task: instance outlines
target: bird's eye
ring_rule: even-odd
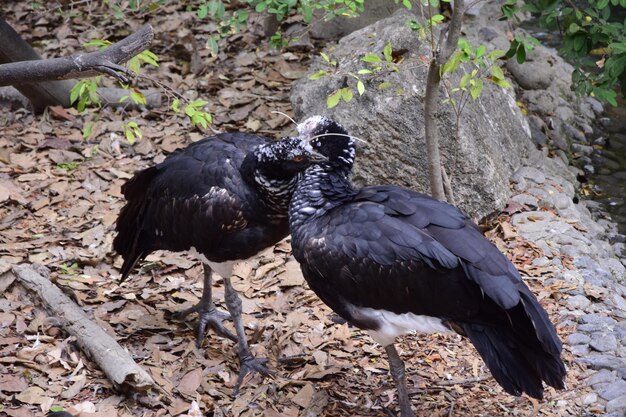
[[[302,162],[304,159],[305,158],[301,155],[297,155],[293,157],[293,161],[296,162]]]

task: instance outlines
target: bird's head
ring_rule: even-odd
[[[303,171],[310,165],[328,160],[327,157],[318,152],[308,141],[304,141],[297,137],[287,137],[274,142],[260,145],[255,152],[257,169],[265,176],[269,178],[280,179],[288,179]]]
[[[335,165],[351,170],[354,163],[356,152],[356,148],[354,140],[348,133],[345,128],[335,121],[324,116],[312,116],[297,126],[298,134],[300,139],[311,144],[312,148],[323,156],[327,157],[329,162]]]

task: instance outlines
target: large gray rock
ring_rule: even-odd
[[[296,116],[300,119],[316,114],[327,115],[339,121],[353,134],[369,142],[361,147],[353,180],[359,184],[393,183],[429,193],[423,122],[423,106],[427,68],[428,44],[420,41],[404,23],[412,16],[407,12],[399,11],[391,17],[348,35],[325,51],[337,64],[338,70],[330,75],[314,81],[309,80],[310,75],[322,69],[330,69],[321,59],[315,60],[308,74],[296,83],[292,91],[291,99]],[[480,217],[504,206],[509,196],[509,177],[519,166],[531,145],[529,126],[515,102],[512,91],[485,84],[484,91],[477,101],[468,103],[461,117],[459,134],[456,140],[456,118],[449,104],[442,104],[439,115],[442,156],[459,205],[472,216]],[[399,71],[385,73],[384,77],[366,80],[366,93],[362,96],[358,96],[354,79],[347,74],[369,66],[360,60],[368,53],[376,53],[380,55],[389,40],[394,51],[402,51],[402,62],[398,65]],[[341,103],[333,109],[327,109],[326,100],[331,93],[347,85],[352,87],[355,94],[350,103]],[[391,87],[381,91],[377,88],[383,79],[392,83]],[[458,79],[451,84],[458,85]]]

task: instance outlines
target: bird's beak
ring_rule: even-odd
[[[314,150],[310,152],[310,156],[309,158],[311,162],[315,163],[319,163],[328,161],[328,158],[322,154]]]

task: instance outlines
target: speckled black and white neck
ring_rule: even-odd
[[[303,142],[298,138],[289,138],[282,141],[261,145],[246,157],[241,167],[241,172],[244,179],[249,182],[257,185],[256,189],[260,196],[260,201],[268,210],[267,217],[272,221],[278,221],[286,218],[291,197],[296,188],[297,182],[303,173],[293,173],[283,167],[277,169],[277,164],[284,164],[303,152]],[[313,149],[308,146],[305,150]]]
[[[328,211],[353,197],[357,192],[349,178],[356,154],[356,148],[353,140],[342,126],[335,122],[322,116],[315,116],[298,125],[298,133],[302,139],[311,138],[310,142],[313,149],[318,150],[324,142],[324,154],[330,161],[314,165],[308,168],[300,179],[292,198],[289,210],[291,231],[297,230],[297,226],[303,223],[310,217],[322,216]]]

